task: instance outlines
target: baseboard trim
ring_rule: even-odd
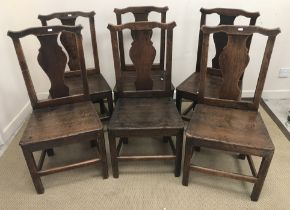
[[[279,99],[290,98],[290,90],[264,90],[262,96],[264,98],[275,99]],[[253,97],[254,95],[254,91],[252,90],[244,90],[242,96],[245,97]]]
[[[23,124],[28,115],[31,113],[32,109],[29,101],[24,106],[16,115],[11,121],[3,130],[3,140],[6,145],[10,143],[10,142],[17,133]]]

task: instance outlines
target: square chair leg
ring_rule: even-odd
[[[44,193],[44,189],[43,185],[41,181],[41,179],[37,172],[37,169],[34,157],[32,152],[27,150],[24,148],[22,148],[22,149],[29,171],[30,172],[33,183],[38,194],[42,194]]]
[[[112,168],[113,176],[114,178],[118,178],[119,176],[118,163],[117,154],[116,143],[116,139],[113,135],[108,132],[109,140],[110,149],[111,159]]]
[[[264,182],[270,165],[273,156],[273,152],[272,154],[266,156],[262,158],[262,161],[260,166],[259,171],[257,175],[258,179],[254,185],[253,190],[251,196],[251,200],[253,201],[257,201],[259,198]]]

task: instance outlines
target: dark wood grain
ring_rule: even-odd
[[[57,40],[58,35],[52,35],[50,36],[38,36],[37,38],[39,39],[41,47],[39,49],[39,53],[37,58],[40,65],[50,80],[51,86],[49,92],[52,98],[56,98],[68,96],[69,94],[69,88],[65,85],[64,80],[64,74],[67,58],[61,47],[58,45]]]
[[[154,60],[156,55],[156,51],[151,40],[151,31],[136,31],[134,34],[133,39],[132,46],[130,49],[129,54],[132,61],[136,69],[136,80],[135,82],[136,90],[151,90],[153,86],[153,80],[151,79],[151,75],[150,73],[152,66]]]
[[[110,116],[113,110],[112,91],[110,87],[100,71],[95,28],[95,19],[94,21],[95,12],[88,12],[72,11],[70,12],[63,12],[53,13],[49,15],[39,15],[38,17],[41,21],[42,25],[46,26],[48,21],[53,19],[57,19],[64,25],[75,25],[76,21],[80,18],[85,18],[89,21],[91,43],[93,51],[94,64],[94,68],[88,68],[88,79],[89,83],[90,95],[92,102],[96,103],[100,103],[100,108],[102,113],[105,112],[106,108],[103,101],[107,100],[108,106],[108,112],[106,118]],[[80,63],[80,59],[77,52],[77,41],[75,35],[71,33],[63,31],[60,37],[60,40],[67,52],[69,56],[69,60],[68,64],[70,71],[65,71],[65,82],[70,85],[71,90],[75,93],[80,93],[82,89],[81,85]]]
[[[187,186],[188,182],[190,169],[196,171],[207,174],[225,177],[254,183],[253,190],[251,196],[251,201],[257,201],[260,195],[264,181],[266,177],[275,148],[269,135],[265,125],[258,111],[259,104],[274,44],[275,39],[280,31],[279,29],[268,29],[252,26],[224,26],[210,27],[202,26],[203,38],[200,68],[200,73],[198,93],[198,100],[203,103],[196,106],[186,131],[186,142],[183,177],[183,185]],[[190,161],[195,147],[205,147],[223,151],[228,151],[238,153],[246,156],[253,176],[233,173],[194,165]],[[241,90],[238,85],[248,63],[249,59],[247,44],[247,39],[254,34],[259,34],[264,36],[268,39],[265,50],[261,49],[261,53],[264,53],[254,97],[252,100],[245,99],[241,99]],[[220,54],[219,60],[222,82],[217,98],[209,97],[205,94],[205,90],[208,86],[206,82],[208,67],[207,68],[209,40],[210,35],[215,34],[221,32],[226,33],[228,40],[227,44],[223,49]],[[251,155],[262,157],[262,161],[257,174]]]
[[[141,21],[143,22],[138,22],[115,26],[111,25],[107,26],[111,33],[111,37],[116,79],[116,90],[118,98],[113,114],[109,122],[108,127],[109,140],[113,173],[114,178],[119,178],[118,160],[160,160],[175,159],[175,176],[180,176],[182,151],[182,146],[184,125],[180,117],[171,97],[173,92],[171,81],[172,57],[172,44],[174,23],[167,24],[163,23]],[[163,154],[144,156],[122,156],[120,152],[123,142],[132,136],[140,136],[149,137],[156,136],[164,138],[168,138],[172,136],[176,136],[176,150],[173,144],[172,140],[168,141],[173,150],[173,155]],[[156,53],[151,40],[152,29],[157,27],[166,30],[166,71],[162,70],[151,70],[154,59]],[[133,42],[130,51],[130,57],[132,60],[135,71],[123,71],[119,51],[117,33],[126,29],[133,31]],[[120,138],[118,145],[117,138]]]
[[[122,19],[122,15],[126,14],[131,13],[134,17],[135,22],[142,21],[148,21],[149,14],[153,12],[158,13],[159,13],[161,17],[160,20],[161,23],[166,23],[166,14],[168,10],[168,7],[163,7],[145,6],[142,6],[138,7],[129,7],[121,9],[115,8],[114,11],[116,15],[117,24],[119,25],[123,24]],[[124,47],[123,31],[119,31],[118,34],[119,49],[121,62],[121,67],[123,71],[130,71],[135,69],[132,69],[128,68],[129,64],[125,64]],[[164,63],[165,41],[165,32],[162,28],[161,30],[160,43],[160,60],[159,64],[156,64],[159,66],[158,70],[163,70],[164,68]],[[134,31],[132,31],[132,34],[134,34]]]
[[[103,133],[103,127],[93,105],[89,100],[89,90],[87,78],[87,74],[83,52],[81,30],[81,26],[47,26],[45,27],[31,28],[17,32],[8,32],[8,35],[12,38],[28,92],[30,97],[33,110],[19,144],[21,147],[36,190],[39,194],[44,193],[44,188],[40,178],[42,176],[100,162],[102,163],[103,178],[108,178],[108,171]],[[49,169],[43,170],[42,167],[45,157],[53,147],[64,146],[74,143],[97,141],[100,157],[80,162]],[[37,58],[40,65],[47,75],[51,84],[50,93],[51,97],[45,100],[39,100],[37,97],[21,45],[20,39],[29,35],[35,35],[40,42],[40,46],[39,53]],[[65,84],[64,77],[64,72],[67,59],[61,48],[57,43],[57,38],[64,32],[72,33],[76,41],[76,45],[80,68],[79,73],[81,77],[80,82],[82,86],[79,93],[71,94],[69,86]],[[43,151],[38,164],[36,164],[33,154],[34,151]]]
[[[207,75],[206,86],[208,87],[205,94],[209,97],[216,97],[217,90],[221,89],[220,85],[222,84],[221,77],[215,77],[217,76],[221,76],[219,58],[222,51],[226,45],[228,41],[228,37],[226,33],[222,32],[218,32],[213,34],[214,46],[216,53],[212,61],[212,67],[208,67],[209,69]],[[178,110],[181,111],[182,101],[184,99],[193,100],[193,106],[198,103],[198,99],[197,95],[196,88],[199,84],[199,76],[201,61],[201,53],[203,37],[203,32],[201,29],[199,32],[199,38],[197,56],[196,67],[195,72],[183,81],[176,89],[176,102]],[[208,23],[206,22],[208,15],[214,14],[218,15],[219,19],[219,25],[235,25],[235,19],[240,16],[249,19],[249,25],[255,25],[256,21],[260,14],[257,12],[250,12],[238,9],[220,8],[209,9],[201,8],[200,28]],[[249,36],[247,40],[246,46],[249,51],[250,48],[252,37],[253,36]],[[242,89],[242,81],[239,84],[239,88]],[[242,80],[243,75],[239,78]],[[185,116],[185,113],[182,114]]]
[[[108,27],[111,33],[111,37],[114,61],[116,81],[116,87],[115,92],[117,92],[117,97],[122,96],[134,97],[167,96],[165,97],[172,95],[171,74],[171,59],[172,41],[173,37],[171,32],[176,25],[174,22],[166,24],[162,23],[140,21],[142,22],[129,23],[122,25],[113,25],[109,24]],[[160,28],[167,30],[166,45],[168,49],[167,52],[167,58],[166,70],[156,71],[151,71],[152,60],[155,58],[155,51],[152,47],[152,44],[150,40],[150,31],[154,28]],[[134,58],[133,65],[139,71],[133,73],[122,71],[121,66],[121,58],[118,52],[118,46],[117,32],[125,29],[134,30],[138,35],[132,43],[133,51],[130,52],[130,56],[133,61]],[[140,86],[136,85],[141,82],[136,82],[138,77],[142,78],[143,84]],[[138,51],[137,49],[143,49]]]

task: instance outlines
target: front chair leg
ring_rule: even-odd
[[[117,155],[116,142],[116,138],[109,132],[108,131],[109,141],[111,157],[111,160],[113,176],[114,178],[118,178],[119,177],[118,162]]]
[[[262,161],[260,166],[259,171],[257,175],[258,179],[254,185],[251,196],[251,200],[253,201],[257,201],[259,198],[264,182],[270,165],[273,156],[273,152],[272,154],[266,156],[262,158]]]
[[[184,186],[188,186],[189,175],[190,169],[190,162],[192,155],[193,148],[188,139],[186,139],[185,152],[184,161],[183,172],[183,176],[182,183]]]
[[[175,177],[179,177],[181,172],[181,167],[182,155],[183,139],[183,130],[179,132],[181,133],[177,135],[176,138],[176,151],[175,168]]]
[[[44,189],[43,185],[41,181],[41,179],[37,172],[37,168],[34,157],[33,156],[32,152],[23,148],[22,149],[29,171],[30,172],[33,183],[38,194],[42,194],[44,193]]]
[[[106,152],[105,144],[104,133],[102,132],[103,133],[99,135],[99,150],[101,158],[102,165],[102,169],[103,177],[104,179],[108,178],[108,168]]]

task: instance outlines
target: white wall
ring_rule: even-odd
[[[290,78],[282,79],[278,78],[278,70],[282,67],[290,67],[289,51],[290,49],[290,30],[289,25],[290,15],[289,11],[290,5],[289,1],[282,0],[270,1],[258,0],[254,1],[236,0],[221,0],[217,1],[207,0],[166,0],[161,1],[147,0],[122,0],[108,0],[104,1],[90,0],[81,1],[77,0],[52,0],[48,1],[30,0],[23,1],[15,0],[3,1],[0,10],[1,17],[0,18],[0,51],[1,59],[0,82],[0,132],[6,142],[21,124],[31,109],[28,102],[28,98],[12,42],[6,35],[8,30],[20,30],[29,27],[41,25],[37,18],[37,14],[47,14],[58,11],[89,11],[94,10],[96,14],[95,18],[101,70],[108,82],[113,87],[115,78],[114,74],[109,31],[106,28],[108,23],[115,23],[114,8],[120,8],[130,6],[146,5],[165,6],[169,6],[168,21],[176,20],[177,25],[174,32],[173,75],[173,82],[176,86],[185,79],[194,69],[196,57],[200,16],[199,9],[202,7],[209,8],[220,7],[244,9],[250,11],[260,11],[261,15],[256,25],[272,28],[279,26],[283,32],[278,36],[269,70],[269,72],[264,91],[265,95],[277,97],[277,96],[290,97]],[[255,55],[262,49],[263,39],[255,38],[251,50],[252,59],[249,68],[251,67],[250,71],[246,73],[244,87],[247,92],[251,92],[255,86],[257,71],[256,67],[260,58]],[[26,60],[34,67],[38,66],[35,59],[39,43],[29,40],[23,46],[28,48]],[[31,69],[33,78],[37,80],[36,87],[40,92],[44,92],[48,84],[42,82],[44,75],[39,70]],[[86,57],[89,57],[91,51],[87,49],[88,43],[85,43]],[[88,58],[88,64],[92,63],[91,58]],[[87,36],[88,32],[84,32],[84,36]],[[216,22],[212,21],[211,24],[216,24]]]

